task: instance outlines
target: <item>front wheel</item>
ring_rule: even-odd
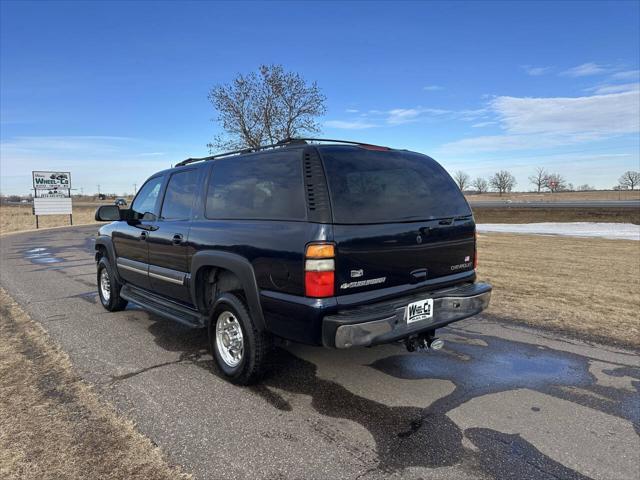
[[[249,385],[255,383],[264,375],[272,345],[271,335],[258,329],[250,315],[243,300],[234,294],[225,293],[219,300],[209,323],[209,345],[219,370],[227,379],[233,383],[241,385]]]
[[[102,305],[105,309],[112,312],[122,310],[125,308],[128,302],[120,297],[120,291],[122,286],[115,277],[113,270],[107,258],[103,257],[98,261],[97,272],[97,280],[99,297]]]

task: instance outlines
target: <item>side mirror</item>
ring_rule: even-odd
[[[122,216],[121,211],[118,206],[112,205],[101,205],[96,211],[95,216],[95,220],[98,221],[109,222],[122,220]]]

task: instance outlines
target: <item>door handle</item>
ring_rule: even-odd
[[[172,242],[174,245],[178,245],[182,243],[183,239],[183,235],[181,234],[175,234],[173,237]]]
[[[140,240],[144,241],[145,240],[147,239],[148,233],[146,231],[142,231],[139,236]]]
[[[410,273],[412,283],[417,283],[426,280],[428,275],[428,271],[425,267],[425,269],[418,269],[411,272]]]

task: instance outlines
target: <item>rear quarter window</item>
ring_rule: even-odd
[[[431,158],[417,153],[392,151],[378,151],[355,148],[343,149],[325,149],[321,153],[325,168],[330,193],[334,222],[347,224],[370,223],[384,223],[427,220],[469,215],[471,211],[463,195],[453,180],[443,168]]]
[[[304,195],[302,173],[302,155],[300,150],[268,153],[216,160],[213,165],[208,184],[205,216],[210,219],[237,219],[306,220],[306,205]]]

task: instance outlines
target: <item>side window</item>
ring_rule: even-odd
[[[208,186],[206,208],[206,217],[212,219],[260,219],[283,220],[304,220],[306,216],[306,207],[303,188],[301,151],[293,151],[250,155],[245,157],[215,160]]]
[[[198,171],[196,168],[188,171],[179,172],[172,175],[167,186],[163,202],[160,219],[164,220],[180,220],[189,219],[191,215],[191,211],[197,187]]]
[[[145,213],[155,213],[154,210],[157,198],[162,184],[163,179],[162,175],[151,179],[146,182],[138,193],[131,207],[131,209],[134,214],[135,218],[142,218]]]

